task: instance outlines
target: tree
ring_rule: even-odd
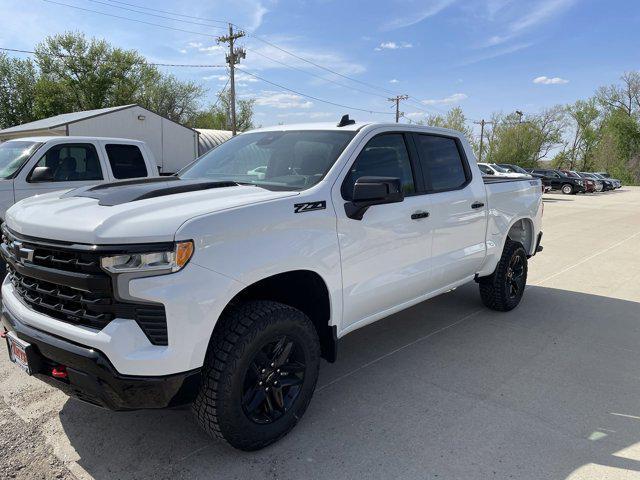
[[[594,166],[594,151],[600,138],[600,120],[601,114],[597,107],[597,102],[595,98],[587,100],[579,100],[573,104],[566,107],[567,117],[569,120],[571,135],[565,142],[564,151],[564,167],[570,170],[591,171]]]
[[[185,123],[197,113],[199,105],[200,99],[206,92],[202,86],[190,81],[186,82],[181,81],[172,75],[158,75],[156,80],[150,84],[146,84],[144,90],[139,93],[136,97],[136,103],[169,119],[179,123]]]
[[[126,104],[137,103],[175,121],[182,122],[195,112],[205,91],[202,87],[192,82],[183,82],[170,75],[165,75],[154,66],[147,63],[145,58],[136,52],[113,47],[103,40],[93,39],[88,40],[83,33],[68,32],[48,37],[36,47],[36,60],[40,73],[35,90],[34,106],[36,114],[39,118],[72,111],[95,109]]]
[[[496,114],[492,116],[493,127],[487,130],[485,139],[487,146],[486,161],[492,163],[503,163],[514,164],[527,168],[536,168],[540,160],[546,157],[561,141],[564,124],[563,111],[562,107],[553,107],[537,115],[527,116],[524,120],[517,112],[508,115]]]
[[[594,152],[594,158],[593,163],[598,170],[606,171],[626,183],[636,184],[640,183],[640,122],[634,118],[630,117],[622,108],[608,114],[603,123],[602,138]]]
[[[4,128],[32,121],[36,119],[33,107],[33,101],[36,78],[36,70],[35,66],[31,60],[25,60],[7,57],[5,54],[0,53],[0,128]]]
[[[224,130],[231,130],[231,104],[230,93],[227,91],[223,91],[218,94],[218,102],[206,110],[197,112],[186,123],[193,128],[202,128]],[[239,99],[237,102],[237,111],[236,116],[237,126],[237,130],[241,132],[254,128],[253,120],[255,99]]]
[[[629,116],[637,116],[640,112],[640,72],[626,72],[621,77],[622,85],[615,84],[599,88],[596,93],[596,97],[607,113],[616,110],[620,110],[624,112]]]

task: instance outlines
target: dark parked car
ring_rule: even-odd
[[[620,180],[612,178],[611,177],[608,173],[604,172],[597,172],[593,173],[600,178],[606,179],[612,182],[614,189],[622,188],[622,184]]]
[[[542,178],[543,184],[549,186],[554,190],[559,190],[566,194],[586,193],[585,180],[580,178],[576,178],[569,176],[558,170],[548,169],[534,169],[530,171],[533,175],[541,177]]]
[[[590,178],[583,177],[576,172],[562,169],[564,170],[559,170],[559,172],[567,176],[572,178],[583,179],[586,193],[596,193],[597,189],[596,181]]]
[[[594,173],[584,172],[578,172],[578,174],[584,178],[588,178],[594,180],[598,185],[598,181],[602,186],[601,191],[609,191],[614,189],[614,185],[612,181],[608,179],[601,177]]]

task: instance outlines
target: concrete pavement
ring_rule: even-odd
[[[0,429],[27,427],[39,457],[50,456],[52,467],[69,469],[59,474],[101,480],[145,478],[233,479],[291,478],[320,479],[482,479],[487,478],[554,479],[640,478],[640,218],[640,188],[582,196],[545,195],[544,252],[531,261],[527,291],[521,306],[505,315],[482,308],[475,284],[469,285],[350,334],[341,341],[338,363],[322,365],[318,390],[303,420],[285,439],[265,450],[248,455],[210,440],[198,429],[188,410],[112,413],[80,403],[24,375],[0,354],[0,393],[20,424],[0,421]],[[11,473],[24,478],[42,470],[38,462],[36,470],[0,471],[0,478]]]

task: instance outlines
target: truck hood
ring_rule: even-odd
[[[119,182],[36,196],[18,202],[8,210],[5,219],[7,226],[18,234],[45,239],[88,244],[144,243],[173,241],[176,232],[183,223],[196,216],[297,195],[297,192],[283,191],[272,191],[256,186],[242,186],[227,182],[190,181],[157,178],[148,180]]]

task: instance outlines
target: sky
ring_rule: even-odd
[[[238,42],[248,50],[239,67],[271,83],[242,72],[237,73],[238,96],[255,99],[255,123],[262,126],[320,121],[337,121],[343,113],[362,121],[393,121],[394,106],[387,98],[397,95],[410,95],[401,105],[404,123],[460,106],[470,120],[488,119],[492,112],[521,110],[530,115],[557,104],[572,102],[592,95],[598,86],[614,83],[625,71],[640,69],[640,0],[235,0],[231,1],[123,0],[0,0],[0,47],[30,50],[47,36],[71,29],[108,40],[114,46],[137,50],[151,62],[166,63],[224,65],[226,48],[216,42],[216,36],[224,34],[228,20],[243,28],[247,35]],[[226,68],[161,67],[165,72],[203,84],[208,91],[204,104],[211,104],[228,80]]]

